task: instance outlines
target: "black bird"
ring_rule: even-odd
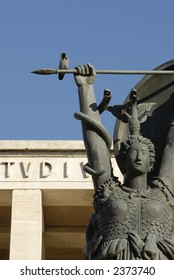
[[[60,69],[68,69],[69,63],[69,59],[67,54],[65,53],[61,53],[60,57],[59,68]],[[59,73],[58,77],[60,81],[61,80],[64,78],[65,73]]]

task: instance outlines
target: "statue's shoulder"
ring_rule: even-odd
[[[103,184],[99,186],[97,190],[95,191],[94,198],[94,208],[97,210],[104,204],[113,193],[120,193],[118,192],[122,191],[120,185],[121,187],[121,184],[117,177],[113,177],[103,182]]]

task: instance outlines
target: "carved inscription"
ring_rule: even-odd
[[[92,181],[91,176],[84,171],[83,167],[87,162],[85,158],[65,158],[33,157],[29,157],[23,158],[25,157],[18,157],[14,158],[0,158],[0,182],[22,182],[26,181],[31,182],[42,181],[59,182],[63,181],[76,182]],[[115,170],[115,174],[118,174],[118,169],[114,158],[112,164]]]
[[[26,180],[29,181],[42,180],[59,181],[63,180],[74,181],[78,181],[86,179],[87,180],[91,180],[91,176],[90,176],[84,172],[83,167],[86,162],[83,162],[84,159],[80,159],[74,158],[65,160],[65,158],[49,159],[45,160],[36,158],[36,159],[32,158],[30,159],[26,158],[21,160],[17,158],[12,160],[6,160],[0,161],[0,181],[22,181]]]

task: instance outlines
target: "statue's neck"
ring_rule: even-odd
[[[126,176],[125,177],[124,184],[128,187],[135,190],[143,190],[147,189],[147,174],[143,174],[138,176],[134,176],[131,174]]]

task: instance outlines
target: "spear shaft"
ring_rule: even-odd
[[[127,74],[144,75],[174,75],[174,70],[95,70],[96,72],[96,74]],[[31,73],[42,75],[47,75],[63,73],[70,74],[76,74],[77,72],[77,70],[75,69],[59,69],[41,68],[43,69],[33,70]]]

